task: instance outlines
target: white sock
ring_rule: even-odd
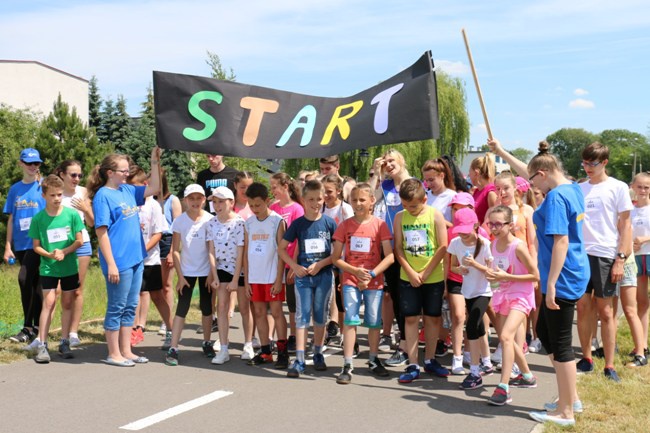
[[[76,338],[78,338],[78,333],[74,332],[70,332],[69,335],[69,339]]]
[[[220,346],[220,350],[223,351],[227,352],[228,350],[228,344],[221,344]]]

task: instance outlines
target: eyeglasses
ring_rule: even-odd
[[[583,159],[582,164],[583,166],[596,167],[601,164],[602,164],[602,161],[595,162],[585,161]]]
[[[537,171],[536,173],[532,175],[529,179],[529,182],[532,182],[534,178],[540,174],[541,172],[542,171]]]
[[[28,166],[37,166],[37,167],[41,165],[41,162],[30,162],[20,161],[24,164]]]
[[[487,222],[488,227],[492,230],[499,230],[505,226],[511,223],[512,222],[507,222],[503,223],[499,222],[492,223],[494,222]]]
[[[129,175],[130,173],[130,169],[126,169],[122,170],[113,170],[114,172],[123,174],[124,175]]]
[[[83,177],[83,174],[79,173],[70,173],[69,175],[71,178],[80,179]]]

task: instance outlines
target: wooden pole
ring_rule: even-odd
[[[474,64],[465,29],[461,29],[469,61],[473,77],[479,100],[481,108],[489,139],[493,139],[492,133],[485,106],[478,78]]]

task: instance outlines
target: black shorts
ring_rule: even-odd
[[[426,316],[440,317],[442,310],[442,302],[444,291],[444,283],[440,282],[423,284],[419,287],[413,287],[409,282],[400,280],[400,304],[401,314],[406,317],[418,316],[422,314]]]
[[[238,287],[244,287],[245,285],[245,280],[244,276],[240,276],[238,280]]]
[[[611,271],[615,260],[588,255],[590,270],[590,279],[586,289],[586,293],[593,293],[596,298],[609,298],[615,296],[617,293],[617,285],[611,281]]]
[[[162,261],[163,260],[166,259],[171,249],[172,243],[172,234],[162,234],[162,236],[159,242],[160,253],[160,257]]]
[[[448,279],[446,280],[447,288],[447,293],[449,294],[458,295],[462,295],[462,282],[453,281],[453,280]]]
[[[555,301],[560,306],[560,310],[551,310],[546,307],[546,296],[544,293],[540,307],[540,311],[536,328],[537,334],[544,348],[549,355],[553,355],[554,360],[558,362],[573,362],[575,358],[572,346],[572,333],[575,308],[577,300],[569,300],[555,297]]]
[[[233,275],[224,270],[217,269],[217,275],[220,283],[230,283],[233,279]]]
[[[161,265],[149,265],[144,267],[143,275],[142,279],[141,292],[151,292],[161,290],[163,286],[162,276]]]
[[[73,275],[65,277],[40,276],[40,282],[43,290],[53,290],[57,289],[60,281],[61,289],[63,291],[72,291],[78,289],[80,285],[79,275],[78,273]]]
[[[484,336],[486,332],[483,320],[483,317],[490,303],[491,297],[483,296],[479,296],[475,298],[465,298],[466,307],[467,311],[466,332],[468,340],[476,340]]]

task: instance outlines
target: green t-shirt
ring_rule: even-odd
[[[405,257],[411,267],[417,272],[422,272],[429,264],[438,248],[435,221],[435,212],[439,212],[432,207],[426,206],[426,211],[421,215],[414,217],[405,210],[401,212],[402,216],[401,225],[403,241],[402,244]],[[442,260],[424,283],[433,283],[442,281],[444,276]],[[408,276],[405,270],[401,268],[400,273],[401,280],[408,281]]]
[[[48,215],[45,209],[33,216],[28,234],[30,238],[39,240],[42,248],[51,253],[55,249],[63,249],[73,244],[77,233],[83,231],[84,225],[79,215],[76,210],[65,207],[63,207],[60,214],[53,217]],[[56,277],[58,278],[70,276],[78,273],[78,260],[77,256],[74,252],[66,255],[62,261],[57,261],[53,259],[41,256],[39,272],[41,276]]]

